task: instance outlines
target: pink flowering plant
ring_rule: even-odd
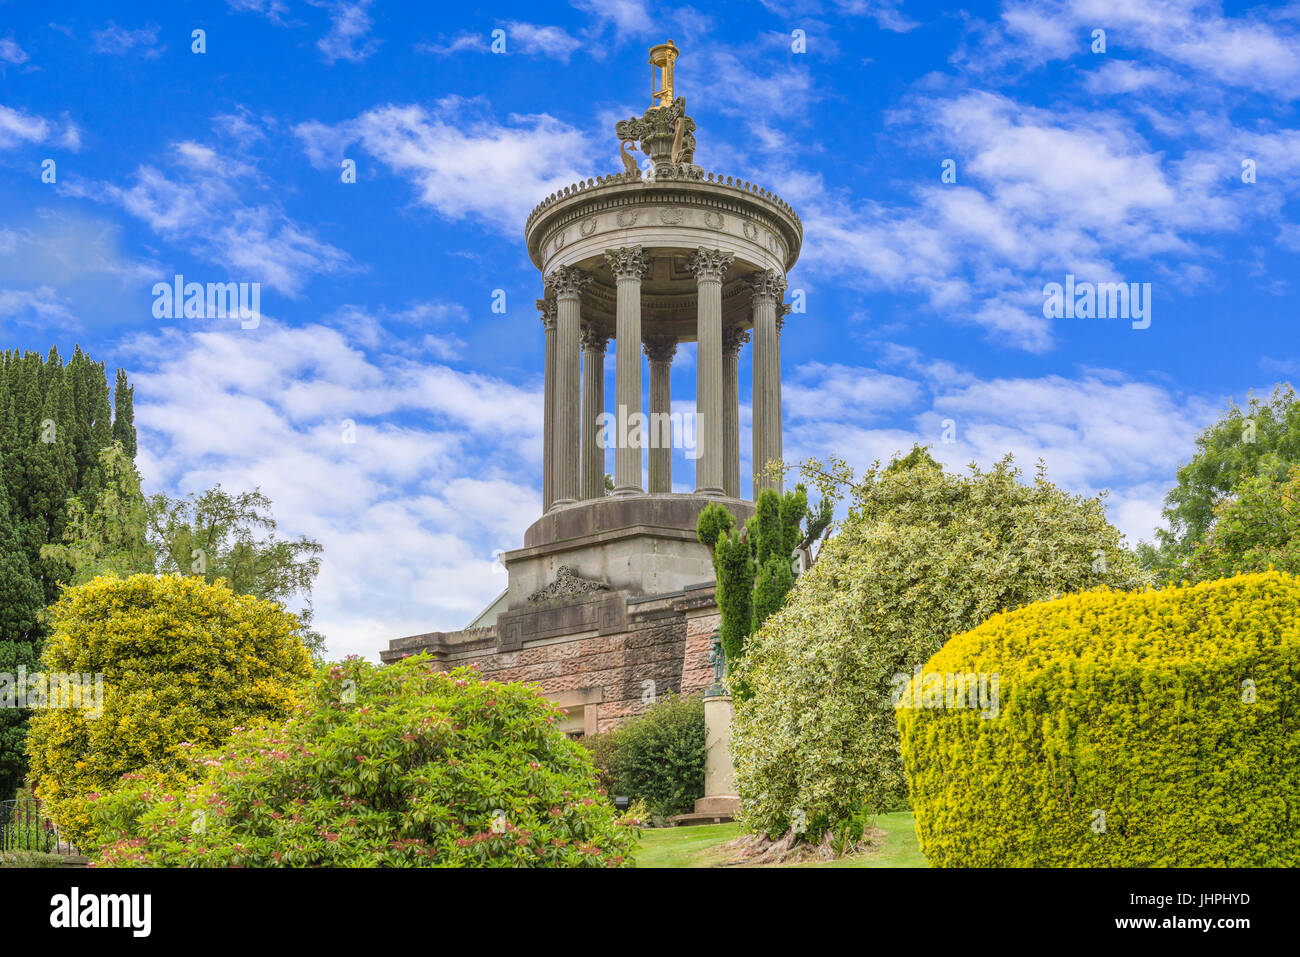
[[[635,820],[620,817],[599,785],[589,753],[558,730],[561,713],[535,686],[483,681],[471,667],[442,672],[423,654],[386,667],[353,659],[320,668],[288,723],[237,729],[222,748],[190,755],[194,784],[169,790],[144,777],[127,775],[118,789],[94,803],[100,833],[99,866],[420,867],[455,866],[629,866],[638,837]]]

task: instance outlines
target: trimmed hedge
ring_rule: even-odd
[[[946,644],[904,690],[897,716],[921,848],[932,866],[1300,866],[1300,727],[1293,704],[1300,699],[1300,579],[1270,571],[1168,590],[1131,593],[1090,591],[1000,614]],[[998,676],[996,717],[973,708],[926,706],[925,689],[935,692],[937,677],[960,673]]]

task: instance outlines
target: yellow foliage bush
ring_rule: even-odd
[[[275,602],[236,594],[222,580],[210,585],[196,577],[138,575],[126,579],[102,577],[66,590],[52,609],[54,628],[42,655],[43,672],[103,675],[103,712],[97,718],[81,708],[38,708],[32,719],[26,745],[38,795],[65,837],[87,850],[93,844],[89,803],[118,786],[124,774],[142,775],[162,787],[177,786],[184,778],[186,749],[216,746],[236,727],[261,719],[284,720],[297,702],[294,683],[310,674],[309,657],[298,636],[299,620]]]
[[[1272,571],[1159,591],[1120,593],[1098,590],[1038,603],[996,616],[945,644],[903,691],[897,717],[921,848],[932,866],[1300,866],[1300,724],[1294,717],[1300,694],[1300,579]],[[998,676],[996,709],[937,705],[936,682],[956,674]]]

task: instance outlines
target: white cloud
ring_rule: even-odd
[[[271,498],[283,534],[316,537],[325,547],[322,571],[314,592],[317,625],[327,636],[332,657],[352,653],[374,656],[393,637],[431,630],[450,630],[462,627],[504,587],[504,578],[492,570],[494,549],[519,547],[523,529],[540,515],[540,382],[524,387],[496,378],[413,361],[402,355],[363,354],[337,330],[321,326],[286,328],[266,319],[255,332],[214,326],[200,332],[167,331],[134,339],[129,345],[141,440],[140,465],[148,487],[188,493],[220,482],[232,489],[259,487]],[[355,444],[343,441],[343,422],[356,422]]]
[[[29,59],[28,55],[12,37],[0,37],[0,61],[17,65],[25,62]]]
[[[110,21],[106,28],[92,32],[93,50],[98,53],[119,56],[138,51],[138,55],[152,59],[160,55],[163,49],[157,45],[160,28],[157,24],[152,24],[133,30],[119,26]]]
[[[1010,65],[1034,67],[1059,59],[1090,55],[1099,67],[1105,56],[1138,54],[1180,73],[1198,72],[1221,86],[1266,93],[1288,102],[1300,95],[1300,33],[1293,17],[1250,11],[1238,16],[1224,16],[1222,4],[1213,0],[1133,0],[1120,4],[1091,0],[1049,0],[1045,2],[1004,2],[998,24],[978,26],[980,46],[956,58],[968,69],[998,70]],[[1107,54],[1090,54],[1093,29],[1106,30]]]
[[[573,164],[598,153],[580,131],[547,115],[512,115],[505,124],[492,117],[482,101],[446,97],[431,111],[416,105],[378,107],[344,123],[332,126],[313,121],[294,128],[314,166],[335,169],[346,148],[355,142],[395,173],[413,182],[420,202],[450,220],[477,219],[513,237],[539,199],[584,177]]]
[[[219,151],[193,140],[172,144],[169,171],[143,164],[135,172],[131,186],[73,181],[63,187],[69,195],[115,203],[170,241],[189,246],[197,253],[231,270],[238,281],[256,281],[289,295],[297,294],[311,275],[337,273],[353,267],[346,252],[318,239],[285,214],[276,200],[252,197],[261,185],[255,164],[243,156]]]
[[[932,455],[953,471],[973,461],[986,469],[1009,452],[1030,478],[1039,458],[1047,464],[1049,479],[1069,490],[1089,496],[1108,489],[1109,517],[1134,543],[1151,537],[1160,520],[1162,498],[1173,484],[1177,467],[1195,452],[1195,434],[1217,415],[1218,404],[1199,396],[1187,396],[1107,370],[1084,370],[1077,376],[1010,377],[981,380],[946,363],[926,360],[913,350],[892,345],[885,350],[885,365],[896,364],[922,376],[916,381],[866,368],[803,366],[796,371],[795,409],[788,402],[785,447],[789,461],[838,455],[860,470],[878,459],[885,461],[916,443],[930,446]],[[903,426],[874,426],[883,412]],[[954,441],[944,442],[945,430],[955,432]]]
[[[377,49],[379,42],[372,38],[367,39],[372,23],[368,11],[372,0],[334,0],[328,3],[321,0],[309,0],[313,6],[325,7],[330,13],[331,30],[317,42],[317,47],[331,65],[339,60],[354,62],[363,61]]]

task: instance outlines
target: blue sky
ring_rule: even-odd
[[[1152,535],[1162,498],[1200,429],[1228,402],[1300,374],[1295,298],[1300,271],[1300,6],[1137,1],[1064,3],[759,2],[679,6],[632,1],[445,6],[425,3],[272,0],[40,5],[0,1],[0,346],[70,351],[75,343],[134,377],[146,491],[259,486],[273,499],[283,531],[315,536],[327,547],[314,602],[332,654],[374,654],[393,636],[462,626],[505,585],[493,552],[514,547],[540,510],[541,283],[522,246],[523,218],[550,191],[619,168],[613,125],[648,106],[646,48],[671,37],[681,49],[676,85],[698,125],[696,163],[771,187],[800,211],[807,236],[789,286],[806,292],[808,313],[789,317],[783,337],[786,456],[839,454],[860,467],[922,441],[953,467],[1014,453],[1028,471],[1041,456],[1055,481],[1081,493],[1109,489],[1110,515],[1132,541]],[[263,321],[253,330],[232,319],[155,319],[151,287],[179,273],[192,280],[261,282]],[[1124,319],[1045,319],[1042,288],[1070,273],[1082,280],[1151,283],[1151,327],[1136,330]],[[675,363],[674,408],[693,409],[692,346]],[[748,474],[748,353],[742,354],[742,472]],[[357,183],[341,183],[342,159],[357,162]],[[489,52],[494,29],[505,30],[506,53]],[[688,488],[691,466],[679,458],[674,479]],[[192,30],[205,30],[206,53],[192,53]],[[506,314],[491,312],[495,289],[506,290]],[[940,180],[946,159],[955,161],[956,183]],[[56,182],[41,181],[44,160],[55,161]]]

